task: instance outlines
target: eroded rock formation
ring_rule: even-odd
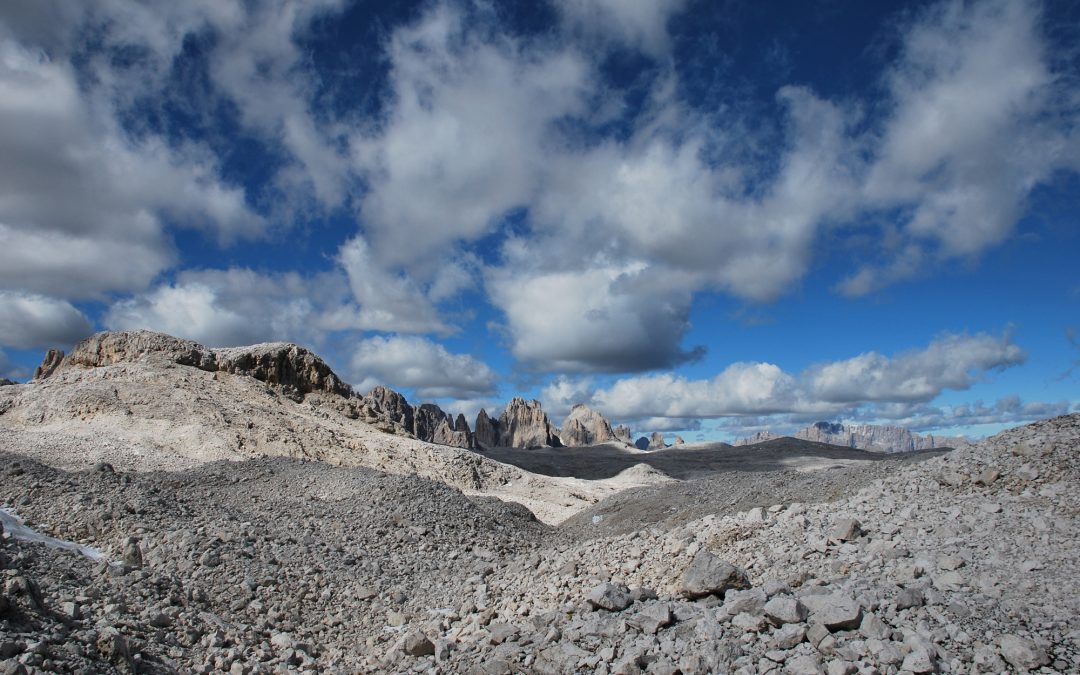
[[[490,418],[485,409],[481,409],[477,417],[475,428],[475,441],[477,446],[486,448],[497,447],[499,440],[498,421]]]
[[[49,349],[46,354],[41,364],[36,368],[31,380],[36,381],[48,378],[62,363],[65,355],[63,351],[58,349]]]
[[[576,447],[593,445],[608,442],[616,439],[615,433],[607,419],[600,413],[583,404],[578,404],[573,407],[560,429],[559,436],[563,445],[569,447]]]
[[[505,447],[522,448],[557,447],[561,446],[557,430],[543,411],[540,402],[536,400],[527,401],[520,397],[515,397],[510,402],[497,421],[490,418],[483,409],[477,417],[477,443],[483,447]]]
[[[556,447],[560,445],[556,429],[542,409],[540,402],[536,400],[527,401],[520,397],[514,397],[500,416],[499,425],[501,446],[520,448],[534,448],[548,446]]]

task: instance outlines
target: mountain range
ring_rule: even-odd
[[[838,422],[819,421],[796,432],[793,437],[797,439],[877,452],[888,453],[910,452],[940,448],[956,448],[970,445],[969,441],[962,437],[936,436],[929,434],[921,435],[899,426],[863,424],[848,425]],[[749,437],[738,440],[734,445],[739,446],[753,445],[778,438],[784,437],[766,430]]]

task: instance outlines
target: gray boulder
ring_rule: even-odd
[[[706,551],[701,551],[695,557],[682,576],[679,588],[680,593],[689,598],[700,598],[710,595],[722,595],[730,589],[744,589],[749,588],[749,581],[745,571],[729,563],[718,558]]]
[[[1000,637],[998,641],[1001,655],[1007,662],[1019,670],[1026,671],[1048,664],[1050,660],[1048,654],[1031,640],[1016,635],[1008,634]]]
[[[589,591],[587,601],[595,608],[615,612],[627,608],[633,601],[632,595],[627,587],[621,584],[605,583],[600,584]]]

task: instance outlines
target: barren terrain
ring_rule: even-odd
[[[603,448],[476,453],[418,442],[365,415],[361,401],[334,392],[304,391],[260,371],[222,372],[182,364],[168,345],[150,340],[153,349],[98,365],[66,365],[42,382],[0,387],[0,505],[22,524],[0,540],[0,672],[178,672],[715,673],[1075,672],[1080,669],[1078,541],[1080,414],[1042,421],[949,453],[884,459],[827,447],[681,448],[646,454]]]

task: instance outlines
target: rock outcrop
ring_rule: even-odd
[[[414,433],[414,410],[403,395],[387,387],[380,385],[367,394],[366,398],[375,403],[379,410],[392,421],[399,424],[410,433]]]
[[[9,386],[18,384],[18,383],[6,378],[0,378],[0,386]]]
[[[126,362],[132,362],[147,358],[161,358],[180,365],[190,366],[212,372],[217,369],[217,360],[213,351],[195,342],[151,331],[138,330],[134,331],[101,332],[93,335],[78,343],[62,364],[64,368],[73,366],[100,367]]]
[[[277,386],[298,397],[314,392],[334,394],[347,398],[352,396],[351,387],[342,381],[322,359],[306,348],[290,343],[265,343],[245,347],[210,349],[193,341],[145,330],[98,333],[80,342],[60,364],[58,368],[87,367],[93,368],[146,359],[164,359],[170,362],[211,372],[222,372],[249,377]],[[48,354],[42,369],[50,362]]]
[[[681,436],[677,435],[676,436],[674,440],[674,446],[681,446],[685,445],[685,441]]]
[[[48,378],[62,363],[65,355],[63,351],[58,349],[49,349],[46,354],[41,364],[36,368],[30,381],[38,381]]]
[[[533,448],[549,446],[556,447],[560,445],[556,430],[542,409],[540,402],[536,400],[525,401],[522,397],[514,397],[503,412],[499,420],[500,440],[499,445],[504,447]]]
[[[800,430],[794,435],[796,439],[842,446],[876,452],[889,453],[910,452],[944,447],[953,448],[965,447],[971,443],[962,437],[952,437],[916,434],[905,428],[896,426],[859,424],[853,425],[822,421]],[[751,445],[781,437],[768,431],[762,431],[751,437],[739,440],[733,445],[740,446]]]
[[[247,347],[216,349],[211,351],[216,360],[216,370],[233,374],[249,376],[269,384],[278,385],[301,395],[316,392],[334,394],[348,398],[353,395],[351,387],[340,379],[320,357],[303,347],[290,343],[278,343],[259,344]]]
[[[667,447],[664,437],[660,432],[653,432],[650,437],[648,447],[649,450],[656,450],[663,449]]]
[[[614,428],[613,432],[616,439],[625,443],[628,445],[633,445],[634,443],[632,436],[632,430],[627,425],[619,425]]]
[[[569,447],[588,446],[612,441],[616,439],[615,433],[607,419],[600,413],[583,404],[579,404],[574,406],[565,420],[559,432],[559,437],[563,445]]]
[[[763,442],[780,438],[782,437],[767,430],[763,430],[756,433],[752,436],[740,439],[733,443],[734,446],[743,446],[752,445]]]
[[[459,414],[456,420],[434,403],[426,403],[412,407],[403,395],[387,387],[379,385],[366,395],[365,399],[371,402],[385,415],[419,440],[466,449],[475,448],[474,438],[463,415]]]
[[[520,397],[514,397],[504,410],[497,421],[490,418],[483,409],[478,416],[476,426],[478,431],[477,442],[481,447],[508,447],[524,449],[561,446],[557,430],[543,411],[540,402],[536,400],[527,401]]]
[[[487,448],[497,447],[499,440],[498,422],[490,418],[485,409],[481,409],[477,417],[475,427],[475,442],[478,447]]]

